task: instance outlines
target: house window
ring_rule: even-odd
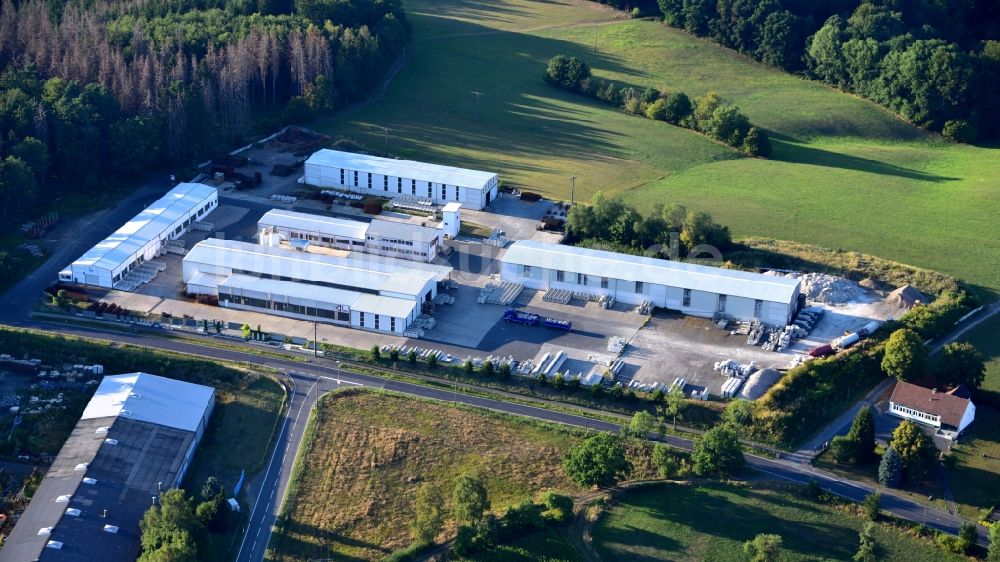
[[[429,198],[433,198],[432,183],[428,181],[427,190],[427,197]]]
[[[384,191],[388,191],[388,186],[389,180],[388,176],[383,175],[383,185]]]
[[[396,331],[396,318],[394,317],[390,317],[390,330],[394,332]]]
[[[340,169],[340,184],[343,185],[345,184],[345,171],[344,169]]]
[[[588,279],[587,275],[579,273],[577,275],[577,284],[586,286],[588,283]]]
[[[720,313],[726,313],[726,295],[718,295],[718,304],[717,311]]]
[[[402,178],[397,178],[397,191],[398,193],[402,193]]]
[[[358,187],[358,173],[359,172],[355,171],[353,173],[353,181],[354,187]]]
[[[369,173],[367,175],[367,185],[368,189],[371,189],[372,187],[372,175],[373,174]]]
[[[564,282],[565,272],[561,270],[557,270],[556,273],[556,281],[559,282]]]
[[[441,188],[441,199],[444,200],[447,198],[447,185],[442,183]]]
[[[601,280],[601,285],[600,285],[602,289],[607,289],[609,285],[609,281],[607,277],[602,277]]]
[[[532,270],[531,266],[527,265],[523,265],[522,268],[522,276],[525,277],[530,277],[532,272]]]
[[[416,183],[415,179],[411,179],[411,193],[412,195],[416,195]]]
[[[682,306],[686,308],[691,306],[691,289],[683,289],[683,295]]]
[[[755,318],[760,318],[762,314],[763,305],[763,301],[756,298],[754,306],[754,314]]]
[[[359,312],[359,325],[362,327],[366,326],[365,325],[365,313],[363,312]]]
[[[455,201],[459,201],[460,199],[460,188],[459,186],[455,186]]]
[[[636,281],[635,284],[635,293],[638,294],[643,294],[644,292],[644,283],[641,281]]]
[[[374,328],[377,330],[381,329],[380,328],[380,315],[376,314],[374,316]]]

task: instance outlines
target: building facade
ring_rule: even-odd
[[[159,255],[167,241],[176,239],[185,234],[194,222],[202,220],[218,206],[218,191],[213,187],[197,183],[180,183],[161,198],[147,207],[115,232],[89,250],[59,274],[59,281],[109,288],[115,287],[135,268]]]
[[[647,301],[656,307],[665,308],[700,317],[720,317],[741,320],[758,320],[770,326],[783,326],[792,321],[798,305],[799,281],[793,279],[561,245],[522,240],[512,244],[501,258],[500,276],[503,280],[520,283],[528,288],[542,290],[559,289],[613,297],[618,302],[636,305]]]
[[[337,257],[234,241],[210,239],[195,245],[183,260],[183,278],[187,293],[216,296],[220,306],[390,333],[403,333],[436,295],[437,283],[446,279],[452,270],[447,267],[363,254]]]
[[[911,420],[919,424],[935,428],[938,435],[952,440],[958,437],[975,419],[976,408],[965,388],[961,385],[947,392],[940,392],[935,389],[929,389],[903,381],[897,382],[889,401],[889,413],[898,417]]]
[[[497,197],[499,186],[498,174],[420,162],[394,159],[323,149],[313,154],[305,163],[303,180],[306,184],[318,187],[340,189],[352,192],[395,199],[425,200],[437,205],[444,205],[450,202],[457,202],[468,208],[480,210],[487,206]]]
[[[290,242],[294,240],[308,240],[310,244],[348,251],[355,251],[414,261],[429,262],[436,257],[441,247],[442,232],[437,229],[410,223],[377,219],[367,222],[275,209],[266,213],[258,222],[260,244],[266,246],[278,246],[282,237]]]

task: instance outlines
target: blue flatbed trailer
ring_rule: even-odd
[[[504,311],[503,319],[506,321],[530,326],[539,325],[540,317],[536,314],[515,310],[517,309],[509,308]]]
[[[543,324],[545,327],[567,331],[570,331],[572,328],[572,323],[569,321],[546,317],[543,322]]]

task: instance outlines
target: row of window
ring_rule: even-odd
[[[413,246],[414,242],[411,240],[406,240],[386,238],[381,238],[374,236],[368,236],[367,239],[371,241],[377,241],[383,243],[395,244],[400,245],[409,246]]]
[[[293,279],[289,277],[256,272],[233,268],[232,273],[242,275],[255,277],[263,279],[270,279],[282,281],[292,281],[298,283],[309,285],[326,287],[331,288],[373,294],[379,294],[378,290],[364,287],[340,284],[324,281],[318,281],[298,279]]]
[[[346,323],[350,323],[350,312],[340,311],[276,301],[271,301],[239,295],[233,295],[225,292],[226,287],[219,287],[219,297],[220,301],[256,308],[296,314]]]
[[[717,311],[720,313],[725,313],[727,304],[727,295],[718,295],[717,304]],[[688,309],[691,305],[691,289],[683,289],[682,306]],[[581,273],[576,273],[576,284],[583,286],[589,285],[589,276]],[[634,294],[645,294],[645,286],[643,281],[635,281],[633,286]],[[763,300],[757,299],[754,304],[754,315],[758,318],[761,316],[763,307]],[[527,265],[522,265],[522,275],[525,277],[531,277],[532,271],[532,267]],[[566,277],[565,272],[561,270],[556,270],[556,282],[565,282]],[[609,288],[609,279],[606,277],[600,277],[600,288],[605,289]]]
[[[410,195],[417,195],[417,180],[409,179]],[[396,190],[398,194],[403,194],[403,177],[397,177],[396,186]],[[359,171],[352,171],[352,183],[354,187],[359,187]],[[440,184],[440,199],[447,199],[447,184]],[[433,198],[433,182],[420,182],[426,183],[427,197]],[[346,170],[340,168],[340,185],[348,185],[346,181]],[[373,173],[365,173],[367,177],[367,189],[373,189]],[[383,191],[389,192],[389,176],[383,174]],[[454,201],[460,201],[460,186],[454,186]]]
[[[939,416],[930,414],[912,409],[898,404],[894,404],[894,409],[899,412],[935,423],[939,423]]]

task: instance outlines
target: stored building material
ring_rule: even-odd
[[[783,327],[791,321],[798,305],[799,281],[793,279],[568,246],[521,240],[511,245],[501,259],[501,278],[537,290],[561,289],[584,295],[607,295],[622,303],[636,305],[647,302],[652,306],[680,311],[692,315],[706,317],[718,316],[740,320],[756,319],[764,324]]]
[[[334,188],[394,199],[426,198],[436,205],[444,205],[450,202],[461,202],[464,207],[479,210],[487,206],[496,198],[499,184],[498,174],[406,160],[399,160],[324,149],[316,152],[305,162],[304,183],[323,188]]]

